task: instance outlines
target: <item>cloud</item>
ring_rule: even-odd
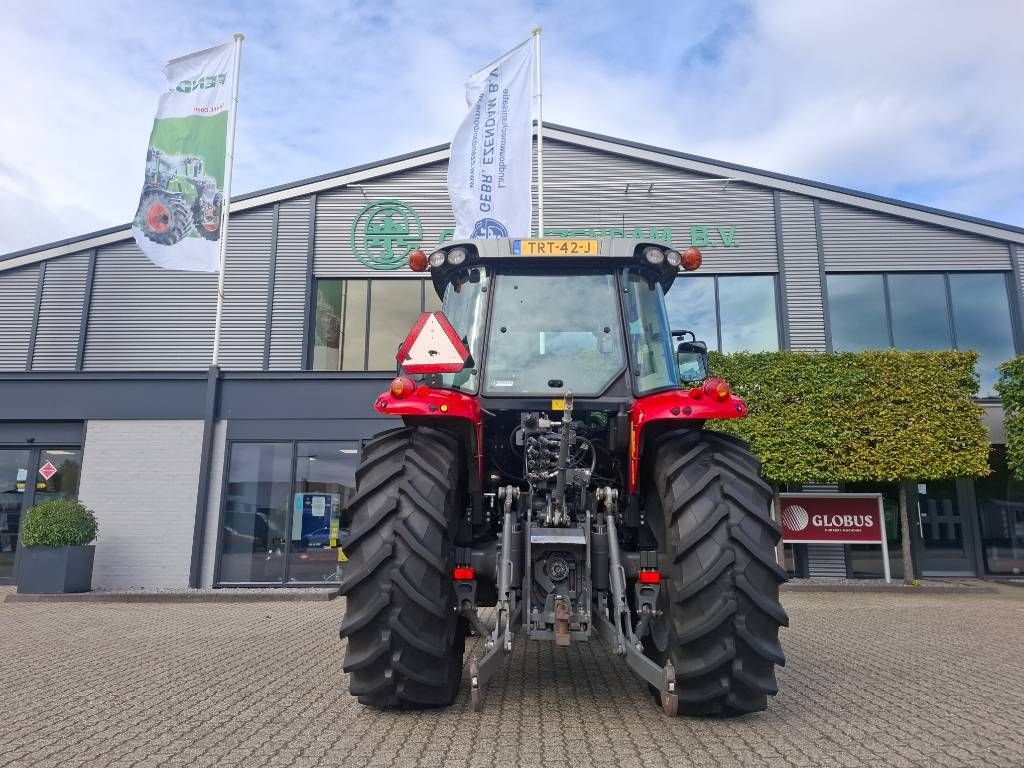
[[[238,194],[449,141],[465,110],[461,85],[470,73],[544,26],[545,120],[1014,223],[1024,223],[1020,180],[1024,174],[1024,102],[1018,97],[1024,50],[1016,38],[1024,20],[1024,5],[1009,0],[978,5],[953,2],[698,2],[625,5],[613,2],[429,2],[331,3],[309,0],[284,3],[165,2],[164,18],[202,20],[193,24],[165,24],[155,35],[151,8],[126,0],[74,5],[54,0],[24,0],[0,6],[0,65],[5,73],[5,112],[0,118],[0,253],[128,221],[138,200],[145,148],[166,59],[229,39],[235,31],[245,31],[234,186]]]

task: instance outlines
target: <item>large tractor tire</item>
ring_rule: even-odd
[[[143,232],[147,238],[159,244],[173,245],[185,238],[193,227],[193,219],[191,211],[180,196],[160,190],[152,190],[144,194],[140,202],[138,218]]]
[[[220,192],[217,192],[208,210],[204,210],[202,198],[198,198],[193,206],[192,213],[195,227],[198,234],[205,239],[215,241],[219,239],[221,226],[223,198]]]
[[[651,471],[647,481],[651,523],[665,532],[664,551],[671,553],[670,576],[660,594],[660,615],[645,643],[647,654],[661,664],[670,659],[677,674],[678,714],[736,716],[766,709],[768,696],[778,693],[774,667],[786,663],[778,638],[779,626],[788,626],[788,618],[778,599],[778,585],[786,580],[786,573],[775,561],[775,547],[781,532],[770,516],[772,489],[759,478],[760,463],[741,440],[717,432],[696,431],[668,433],[653,443]]]
[[[466,622],[457,615],[451,574],[454,563],[455,537],[463,507],[459,443],[449,432],[423,427],[406,427],[380,434],[365,447],[356,476],[356,492],[348,507],[352,517],[352,529],[344,548],[348,558],[339,588],[348,601],[339,634],[348,644],[343,668],[350,676],[350,692],[366,705],[379,708],[449,706],[455,699],[461,682]]]

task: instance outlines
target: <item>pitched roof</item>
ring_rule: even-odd
[[[726,176],[752,185],[792,192],[993,238],[1024,244],[1024,228],[793,176],[690,154],[555,124],[544,124],[545,138],[667,166],[718,177]],[[232,199],[232,210],[239,211],[447,160],[450,144],[443,144],[389,158],[236,196]],[[1,255],[0,270],[122,241],[131,237],[130,224],[125,224]]]

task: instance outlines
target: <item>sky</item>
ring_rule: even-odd
[[[117,0],[0,0],[0,64],[5,92],[0,107],[0,254],[128,222],[134,214],[143,178],[146,148],[166,60],[230,40],[235,31],[244,34],[233,191],[236,195],[448,142],[466,112],[462,83],[471,74],[542,27],[545,121],[1024,226],[1024,3],[1017,0],[848,0],[684,0],[627,4],[612,0],[523,2],[331,2],[324,0],[277,2],[163,1],[158,5]]]

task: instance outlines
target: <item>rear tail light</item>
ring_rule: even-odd
[[[661,575],[659,571],[655,570],[641,570],[638,574],[638,581],[642,584],[659,584],[661,580]]]
[[[684,270],[689,271],[693,271],[699,268],[702,263],[702,254],[699,248],[692,246],[685,250],[682,256],[682,265]]]
[[[475,568],[461,566],[459,567],[455,567],[452,572],[453,579],[457,581],[467,581],[475,579]]]
[[[708,397],[717,402],[725,402],[731,397],[731,386],[721,378],[713,378],[706,381],[703,386],[703,391]]]
[[[689,392],[689,396],[693,399],[701,399],[704,395],[704,390],[700,387],[693,387]]]
[[[408,259],[409,266],[412,271],[421,272],[426,271],[428,264],[428,257],[424,251],[418,249],[410,252]]]
[[[401,376],[396,378],[391,382],[390,389],[392,396],[398,399],[403,399],[413,394],[415,387],[414,383],[409,377]]]

